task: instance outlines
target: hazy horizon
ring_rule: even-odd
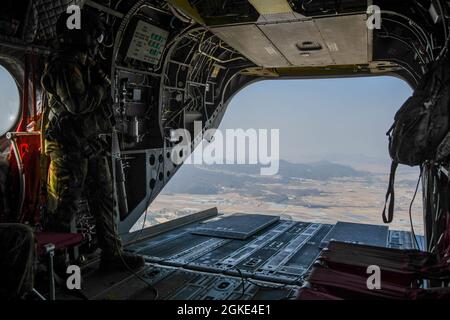
[[[362,158],[368,161],[388,162],[390,158],[387,150],[388,142],[386,134],[394,120],[395,113],[413,92],[407,83],[397,78],[385,77],[330,79],[298,80],[268,80],[255,83],[240,91],[231,102],[219,129],[280,129],[280,159],[295,163],[312,162],[324,160],[335,161],[341,158]]]
[[[370,168],[380,173],[388,173],[391,159],[388,153],[388,140],[386,133],[392,125],[396,112],[413,92],[407,83],[397,78],[384,76],[379,77],[300,80],[267,80],[254,83],[240,91],[232,100],[219,128],[223,134],[229,129],[233,130],[240,129],[246,130],[251,129],[279,129],[280,145],[279,159],[298,164],[326,161],[364,168]],[[198,147],[193,153],[199,158],[201,151]],[[411,170],[407,167],[401,166],[400,171]]]

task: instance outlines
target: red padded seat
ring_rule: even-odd
[[[81,244],[83,240],[83,235],[81,234],[59,233],[44,232],[40,233],[35,233],[35,237],[37,242],[37,252],[40,257],[46,253],[45,246],[49,244],[53,244],[55,246],[55,250],[70,248]]]

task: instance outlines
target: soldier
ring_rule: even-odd
[[[100,266],[101,270],[108,271],[127,267],[135,269],[144,265],[143,257],[124,253],[122,249],[121,241],[118,235],[113,206],[113,181],[106,152],[108,144],[104,136],[113,132],[108,110],[108,96],[109,84],[105,75],[94,63],[101,42],[104,36],[104,25],[97,16],[82,9],[81,18],[81,29],[70,30],[67,26],[68,14],[62,14],[57,23],[57,33],[59,44],[58,52],[48,61],[42,80],[42,85],[48,96],[48,104],[50,111],[45,137],[45,151],[51,160],[49,169],[47,190],[48,196],[48,216],[45,229],[60,232],[70,232],[79,199],[84,193],[88,199],[90,210],[95,217],[98,243],[102,250]]]

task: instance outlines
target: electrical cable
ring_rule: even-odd
[[[422,63],[422,64],[426,65],[427,64],[421,55],[420,51],[417,48],[407,41],[397,36],[395,36],[387,32],[384,34],[379,33],[378,36],[378,37],[383,38],[390,38],[398,41],[402,43],[411,49],[415,51],[417,56],[418,56]]]
[[[236,269],[238,272],[241,278],[241,282],[242,290],[241,296],[236,300],[241,300],[245,295],[245,284],[246,280],[241,270],[237,268]]]
[[[193,24],[194,22],[194,20],[186,15],[171,4],[168,4],[168,6],[170,11],[174,16],[175,17],[184,23],[189,24]]]
[[[243,287],[243,291],[239,299],[238,300],[242,298],[245,294],[245,282],[247,282],[251,284],[260,288],[267,289],[285,289],[289,287],[296,286],[300,286],[304,283],[304,278],[308,275],[307,272],[303,273],[302,275],[290,282],[285,284],[279,285],[264,285],[256,283],[254,280],[244,276],[242,271],[240,268],[236,267],[232,267],[228,269],[224,272],[236,270],[238,273],[243,283],[242,285]],[[301,281],[303,283],[298,283]]]
[[[421,43],[422,46],[426,48],[426,51],[429,51],[430,56],[434,61],[434,55],[432,49],[431,51],[432,46],[426,32],[415,22],[413,20],[406,16],[393,11],[382,10],[381,13],[384,14],[391,15],[399,17],[408,21],[409,25],[409,26],[401,22],[396,20],[391,20],[401,25],[409,30],[418,38]]]
[[[426,41],[426,43],[423,43],[423,39],[411,28],[407,25],[399,21],[392,19],[387,18],[383,18],[383,20],[388,21],[399,24],[400,25],[411,32],[418,40],[421,46],[422,47],[423,47],[425,51],[432,61],[434,59],[433,56],[432,51],[429,50],[429,48],[431,48],[429,41]]]
[[[155,294],[154,300],[158,300],[159,298],[159,292],[156,287],[151,284],[145,279],[143,278],[131,269],[126,263],[122,255],[122,251],[120,250],[119,249],[118,239],[116,237],[116,250],[117,250],[123,264],[128,271],[137,278],[146,284]],[[138,241],[141,239],[142,234],[145,229],[146,220],[148,215],[148,208],[150,205],[151,200],[153,196],[154,192],[155,189],[152,189],[152,191],[148,199],[142,227],[140,231],[137,235],[137,236],[133,238],[133,242]],[[159,162],[157,170],[157,172],[159,172],[161,164],[161,162]],[[115,220],[114,222],[114,227],[115,225]],[[114,221],[114,217],[113,215],[113,219]]]
[[[410,74],[410,75],[414,80],[418,85],[420,79],[422,78],[422,76],[415,72],[415,71],[407,62],[394,58],[383,58],[383,61],[393,62],[397,64],[403,68],[403,70]]]
[[[144,215],[144,219],[142,225],[142,227],[137,236],[133,237],[132,243],[133,242],[141,240],[141,238],[142,234],[145,229],[146,222],[148,215],[148,207],[150,206],[156,185],[155,184],[155,188],[153,188],[147,202],[146,203],[146,210]],[[161,162],[157,161],[159,162],[158,164],[157,171],[155,172],[159,173],[161,165]]]
[[[440,53],[436,59],[436,61],[440,60],[447,52],[448,50],[448,46],[450,42],[450,35],[449,35],[446,40],[445,44]]]
[[[442,20],[444,31],[444,36],[446,40],[448,37],[448,28],[446,24],[446,15],[443,7],[440,0],[437,0],[437,3],[442,16]]]
[[[123,250],[119,242],[117,226],[116,220],[114,214],[115,206],[113,202],[113,210],[111,216],[113,229],[115,234],[115,238],[114,242],[116,251],[123,265],[128,272],[136,278],[144,283],[155,295],[154,300],[158,300],[159,296],[159,292],[155,286],[154,286],[141,276],[129,267],[125,260],[123,256]],[[115,179],[112,179],[113,195],[113,199],[115,199],[116,191],[116,186]],[[111,150],[113,155],[115,150]],[[116,159],[112,159],[113,161]]]
[[[448,49],[448,47],[450,40],[450,35],[448,32],[448,27],[446,23],[447,16],[446,15],[443,7],[440,0],[437,1],[442,17],[442,21],[444,30],[445,41],[444,46],[438,56],[436,60],[440,60],[446,53]]]
[[[116,249],[121,260],[126,269],[134,276],[138,279],[140,280],[148,286],[155,294],[154,300],[158,300],[159,298],[159,292],[156,287],[151,284],[145,279],[143,278],[129,267],[126,263],[123,257],[122,252],[123,251],[119,250],[119,245],[117,237],[115,240]],[[153,188],[152,191],[148,199],[142,227],[140,231],[137,235],[138,236],[133,239],[133,243],[135,241],[139,241],[145,228],[145,225],[148,214],[148,208],[149,206],[154,193],[155,188],[154,190]],[[159,162],[158,165],[157,172],[159,172],[161,166],[161,162]],[[114,216],[112,216],[114,225],[114,229],[116,226],[116,222],[115,224]],[[113,180],[114,189],[115,191],[115,184]],[[115,192],[114,190],[114,194],[116,194]],[[116,232],[117,234],[117,229]]]

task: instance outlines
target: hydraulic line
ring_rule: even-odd
[[[402,43],[411,49],[414,50],[421,61],[423,65],[425,65],[427,64],[423,58],[420,52],[416,47],[409,43],[405,40],[399,37],[393,35],[386,32],[385,34],[378,34],[378,37],[383,38],[391,38],[398,41]]]
[[[185,23],[193,24],[191,23],[195,22],[190,18],[185,15],[172,5],[170,4],[168,5],[169,9],[173,15],[181,21]]]
[[[227,60],[222,60],[207,53],[202,50],[202,46],[205,41],[204,38],[205,34],[203,34],[199,45],[198,48],[198,52],[203,55],[219,63],[224,64],[240,60],[246,60],[246,59],[240,56],[239,57],[231,58]]]
[[[432,49],[431,51],[432,46],[429,38],[425,32],[420,26],[407,16],[391,11],[382,10],[381,13],[384,14],[391,15],[399,17],[408,21],[409,25],[409,26],[401,22],[396,20],[391,20],[403,26],[411,31],[418,38],[421,43],[421,45],[425,47],[427,51],[429,51],[430,56],[434,61],[434,55]]]

